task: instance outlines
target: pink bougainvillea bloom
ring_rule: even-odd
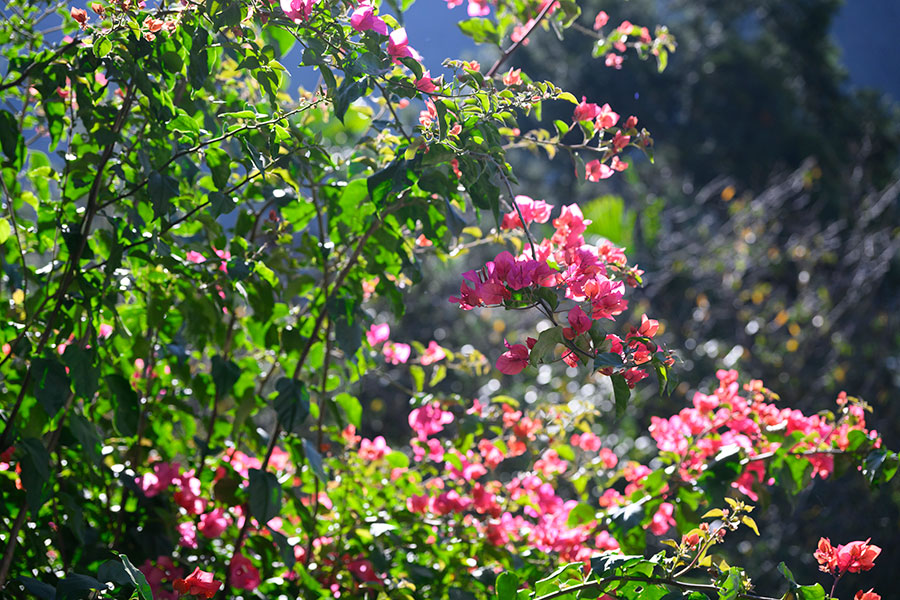
[[[366,334],[367,341],[373,347],[380,343],[387,341],[390,336],[390,328],[389,324],[386,323],[382,324],[372,324]]]
[[[374,565],[369,561],[363,558],[358,558],[347,563],[347,568],[359,581],[368,583],[381,581],[380,577],[375,573]]]
[[[674,507],[671,503],[661,503],[650,524],[646,526],[653,534],[658,536],[663,535],[669,530],[669,528],[675,525],[675,521],[673,517]]]
[[[573,118],[575,122],[586,121],[592,121],[600,114],[600,107],[594,103],[587,103],[586,97],[583,97],[581,102],[576,107],[573,112]]]
[[[881,600],[881,596],[874,592],[873,588],[869,588],[871,589],[865,592],[861,590],[856,593],[853,600]]]
[[[521,74],[521,69],[513,69],[511,68],[502,78],[503,83],[508,86],[518,85],[522,83]]]
[[[353,11],[350,21],[352,27],[357,31],[361,32],[371,30],[381,35],[388,35],[387,24],[379,17],[374,14],[374,10],[373,5],[363,2]]]
[[[570,327],[563,328],[563,335],[568,339],[573,339],[579,335],[591,329],[592,321],[588,315],[578,306],[574,306],[569,312],[567,316]]]
[[[229,524],[229,519],[223,508],[216,508],[208,513],[201,515],[198,529],[206,538],[218,538],[225,530]]]
[[[490,14],[490,0],[468,0],[467,13],[469,17],[484,17]]]
[[[183,547],[194,549],[198,549],[196,525],[191,521],[181,523],[176,527],[179,535],[179,545]]]
[[[407,508],[410,512],[417,513],[424,513],[428,511],[430,502],[430,497],[426,494],[421,495],[414,495],[407,498],[406,503]]]
[[[204,255],[196,251],[188,251],[186,254],[185,259],[190,262],[197,264],[202,263],[206,261]]]
[[[146,497],[154,497],[167,488],[178,478],[180,465],[176,463],[158,462],[153,465],[153,473],[147,473],[136,479],[136,483],[142,490]]]
[[[837,566],[839,571],[845,571],[855,573],[870,570],[874,565],[874,560],[878,557],[881,552],[881,548],[875,545],[869,544],[870,538],[865,541],[854,541],[842,546],[837,547]]]
[[[525,345],[521,344],[509,345],[505,340],[504,342],[508,350],[499,357],[496,363],[497,369],[501,372],[508,375],[515,375],[521,372],[529,363],[529,350]]]
[[[415,81],[415,87],[420,91],[426,93],[431,93],[438,89],[430,75],[430,71],[426,70],[421,78]]]
[[[605,60],[605,66],[614,68],[618,70],[622,68],[623,61],[623,57],[614,53],[607,53]]]
[[[181,594],[186,594],[198,596],[202,596],[206,598],[212,598],[221,587],[222,583],[214,580],[214,574],[211,572],[206,572],[197,567],[187,578],[181,579],[176,579],[173,583],[173,588]]]
[[[419,440],[423,440],[442,431],[445,425],[453,422],[454,418],[451,412],[443,410],[438,402],[434,402],[411,411],[408,418],[408,422],[410,426],[416,433]]]
[[[445,351],[442,347],[438,345],[436,341],[432,340],[426,349],[425,353],[420,360],[421,364],[425,366],[441,361],[447,356]]]
[[[109,338],[112,334],[114,330],[113,326],[108,324],[101,324],[98,330],[98,336],[103,339]]]
[[[601,180],[606,179],[612,176],[614,172],[612,168],[596,159],[586,164],[586,179],[593,182],[597,182]]]
[[[83,9],[79,9],[73,7],[70,12],[70,16],[78,23],[81,29],[85,29],[88,18],[87,12]]]
[[[813,554],[814,557],[819,564],[819,569],[824,572],[833,573],[837,572],[837,557],[835,549],[832,546],[829,538],[820,538],[817,549]]]
[[[423,234],[420,234],[417,238],[415,242],[417,246],[422,247],[429,247],[433,246],[433,242],[429,239]]]
[[[252,590],[256,589],[261,581],[259,572],[249,559],[242,554],[238,553],[233,556],[230,564],[228,581],[237,589]]]
[[[401,364],[405,364],[408,360],[411,354],[411,348],[408,344],[391,342],[386,342],[382,350],[383,355],[388,362],[395,365]]]
[[[607,469],[614,469],[618,462],[618,457],[611,449],[607,448],[601,448],[599,453],[599,457],[601,461]]]
[[[609,16],[605,11],[601,11],[596,15],[593,27],[594,30],[599,30],[605,26],[609,22]]]
[[[638,119],[637,117],[632,115],[628,117],[625,124],[625,128],[627,129],[631,129],[636,128],[636,127],[638,123]]]
[[[601,107],[595,119],[595,128],[600,129],[607,129],[616,125],[619,121],[620,115],[612,110],[608,103]]]
[[[400,64],[399,59],[405,57],[417,60],[421,60],[421,56],[410,46],[405,28],[398,28],[390,33],[387,50],[388,54],[392,57],[395,63]]]
[[[383,436],[378,436],[372,440],[366,439],[362,439],[358,453],[359,457],[371,461],[383,458],[390,450]]]
[[[505,214],[501,224],[501,229],[513,229],[522,227],[522,221],[519,217],[519,211],[521,213],[526,225],[534,222],[541,223],[545,223],[549,220],[553,207],[542,200],[536,200],[524,195],[519,195],[515,197],[515,202],[518,209]]]
[[[583,434],[574,434],[570,440],[572,445],[580,448],[585,451],[591,451],[595,452],[601,449],[601,439],[591,432],[588,432]]]
[[[307,21],[311,15],[315,0],[280,0],[280,5],[286,16],[290,19],[296,21]]]

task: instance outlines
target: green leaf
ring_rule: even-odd
[[[389,453],[385,456],[385,459],[392,468],[405,468],[409,466],[409,459],[404,453],[397,451]]]
[[[413,379],[415,391],[419,392],[423,391],[424,387],[425,373],[423,368],[417,365],[410,365],[410,373]]]
[[[143,573],[134,566],[125,554],[119,554],[120,559],[126,572],[135,588],[141,600],[153,600],[152,590]]]
[[[100,369],[98,365],[93,364],[96,357],[96,349],[82,349],[74,344],[67,346],[62,359],[68,368],[76,394],[85,399],[90,400],[98,389]]]
[[[115,407],[113,423],[116,430],[121,436],[130,437],[136,435],[140,409],[138,396],[128,380],[117,374],[113,374],[106,377],[106,383],[115,399],[114,403]]]
[[[567,519],[567,526],[571,528],[580,525],[590,523],[596,520],[596,512],[595,508],[584,502],[581,502],[572,508]]]
[[[719,600],[736,600],[741,592],[741,584],[742,578],[741,569],[737,567],[731,567],[729,570],[725,579],[721,584],[719,591]]]
[[[277,396],[274,403],[274,407],[277,413],[279,421],[284,429],[289,432],[295,431],[306,419],[310,411],[310,396],[305,384],[287,377],[282,377],[276,383]]]
[[[616,417],[621,418],[625,413],[631,394],[631,390],[622,374],[613,374],[611,378],[613,386],[616,408]]]
[[[400,165],[400,161],[396,161],[367,178],[367,186],[370,198],[377,206],[381,206],[393,187],[393,179]]]
[[[18,576],[15,580],[23,585],[28,593],[42,600],[55,600],[56,591],[54,587],[50,585],[33,578],[22,576]]]
[[[132,586],[133,582],[120,561],[108,560],[101,564],[98,570],[97,579],[102,582],[112,582],[119,586]]]
[[[211,372],[213,380],[220,398],[228,396],[232,391],[235,384],[240,377],[241,373],[240,367],[232,360],[227,360],[217,355],[212,357],[211,365]]]
[[[883,448],[872,450],[867,456],[864,465],[863,474],[872,486],[877,486],[891,480],[896,473],[900,464],[897,453],[888,450]]]
[[[54,358],[37,358],[32,361],[31,373],[34,384],[34,395],[49,416],[54,417],[67,401],[70,390],[69,380],[64,365]]]
[[[474,42],[479,44],[484,43],[489,43],[500,46],[501,36],[495,25],[491,20],[483,18],[471,18],[457,23],[462,33],[472,38]]]
[[[542,362],[545,355],[550,352],[559,344],[563,343],[562,326],[557,326],[545,330],[541,332],[536,343],[530,352],[529,361],[532,366],[535,366]]]
[[[250,513],[262,526],[280,513],[282,490],[274,473],[257,469],[249,469],[249,503]]]
[[[348,76],[340,84],[333,98],[335,116],[343,123],[345,115],[351,104],[366,93],[368,88],[368,78],[366,77],[356,80]]]
[[[107,587],[95,578],[90,576],[72,573],[68,575],[56,585],[56,600],[69,600],[67,599],[79,600],[87,596],[86,591],[104,589]]]
[[[207,148],[205,158],[213,179],[213,182],[217,190],[223,191],[227,188],[231,170],[230,164],[231,160],[229,156],[224,150],[217,148]]]
[[[112,43],[107,37],[103,37],[98,40],[96,40],[93,46],[93,51],[94,55],[100,58],[106,57],[112,49]]]
[[[26,491],[26,499],[30,510],[35,517],[43,502],[43,489],[49,479],[51,457],[41,440],[34,438],[25,438],[18,444],[25,453],[21,460],[22,468],[21,476],[23,485]]]
[[[513,572],[505,571],[498,576],[495,585],[496,593],[498,600],[515,600],[517,596],[517,590],[519,586],[519,582],[518,578]]]
[[[609,352],[605,353],[601,353],[594,358],[594,369],[599,369],[607,367],[611,367],[616,368],[620,367],[624,364],[620,355],[616,353]]]
[[[315,474],[322,482],[327,484],[329,479],[324,469],[321,455],[315,447],[312,442],[304,438],[302,442],[304,453],[309,464]]]
[[[346,393],[341,393],[334,397],[334,400],[343,410],[349,423],[358,428],[361,426],[362,407],[357,397],[351,395]]]
[[[2,218],[0,221],[0,245],[4,244],[9,238],[12,232],[11,226],[6,218]]]
[[[24,140],[19,127],[16,117],[11,113],[5,110],[0,110],[0,147],[10,163],[18,170],[21,166],[24,160],[25,148]]]

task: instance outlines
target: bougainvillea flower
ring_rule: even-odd
[[[176,579],[173,583],[173,588],[182,595],[186,594],[198,596],[203,596],[207,598],[212,598],[221,587],[222,583],[214,580],[214,574],[211,572],[206,572],[197,567],[187,578],[181,579]]]
[[[871,589],[865,592],[861,590],[856,593],[853,600],[881,600],[881,596],[874,592],[873,588],[869,588]]]
[[[388,35],[387,24],[379,17],[374,14],[374,9],[372,5],[367,3],[361,3],[352,13],[350,21],[352,27],[357,31],[361,32],[369,30],[374,31],[381,35]]]
[[[416,433],[418,439],[423,440],[442,431],[445,425],[453,422],[454,417],[451,412],[443,410],[438,402],[434,402],[412,410],[408,417],[408,422],[410,426]]]
[[[390,325],[385,323],[383,324],[372,324],[366,334],[367,341],[372,347],[388,340],[390,336]]]
[[[311,15],[315,0],[280,0],[281,7],[288,19],[296,21],[307,21]]]
[[[586,121],[593,121],[600,113],[600,107],[594,103],[589,103],[586,101],[586,97],[583,97],[581,102],[576,107],[573,112],[573,119],[575,122]]]
[[[504,342],[508,350],[499,357],[496,363],[497,369],[503,373],[509,375],[514,375],[520,373],[529,363],[529,350],[525,345],[521,344],[509,345],[505,340]]]
[[[218,538],[225,530],[229,524],[230,520],[222,508],[216,508],[208,513],[201,515],[198,528],[203,535],[208,538]]]
[[[407,344],[403,343],[387,342],[383,347],[382,352],[386,360],[387,361],[394,365],[405,364],[408,360],[411,354],[411,347]]]
[[[420,360],[421,364],[425,366],[438,362],[447,357],[446,352],[442,347],[438,345],[436,341],[432,340],[429,344]]]
[[[409,44],[408,38],[406,33],[405,28],[398,28],[390,33],[387,49],[388,54],[393,58],[395,63],[400,63],[399,59],[405,57],[412,58],[416,60],[421,60],[421,56]]]
[[[248,558],[239,553],[232,558],[229,570],[229,581],[231,585],[238,589],[253,590],[257,588],[261,580],[259,571]]]
[[[837,547],[837,566],[839,571],[845,571],[855,573],[870,570],[874,565],[874,560],[881,554],[881,548],[875,545],[869,544],[871,538],[864,541],[854,541],[842,546]]]
[[[609,178],[613,175],[614,171],[610,166],[600,162],[597,158],[586,164],[586,179],[593,182],[597,182],[601,180]]]

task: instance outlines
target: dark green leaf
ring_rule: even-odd
[[[250,513],[261,525],[265,524],[280,513],[281,505],[281,495],[282,491],[275,474],[257,469],[249,469],[249,503]]]
[[[115,407],[113,424],[116,430],[120,435],[128,437],[136,435],[140,409],[139,399],[130,382],[120,375],[114,374],[106,377],[106,382],[115,400]]]
[[[66,402],[71,389],[64,365],[54,358],[36,358],[32,363],[32,379],[34,383],[34,395],[49,416],[54,416]]]
[[[220,398],[224,398],[231,393],[235,384],[240,377],[241,373],[240,367],[232,360],[226,360],[218,356],[213,356],[211,370],[213,380]]]
[[[276,383],[277,396],[274,403],[274,407],[278,415],[278,419],[285,431],[292,432],[304,422],[310,411],[310,400],[309,393],[304,383],[283,376]]]
[[[26,498],[29,508],[34,516],[43,504],[43,491],[50,475],[50,456],[41,440],[34,438],[24,438],[19,445],[24,454],[21,460],[22,467],[21,478],[26,491]]]
[[[519,586],[519,582],[518,578],[513,572],[505,571],[498,576],[495,585],[496,592],[498,600],[515,600],[517,595],[517,590]]]
[[[545,361],[543,360],[546,354],[552,351],[557,345],[563,343],[562,326],[557,326],[542,331],[530,352],[529,361],[533,367]]]
[[[125,570],[137,592],[141,600],[153,600],[152,590],[143,573],[134,566],[125,554],[120,554],[119,556]]]
[[[329,479],[324,469],[321,455],[311,442],[304,438],[302,443],[306,458],[315,474],[323,483],[327,483]]]
[[[621,418],[625,413],[629,399],[631,394],[631,390],[625,378],[620,374],[613,374],[611,378],[613,386],[616,408],[616,414],[617,418]]]

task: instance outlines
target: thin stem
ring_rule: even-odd
[[[520,39],[507,48],[487,72],[485,78],[491,78],[495,76],[499,69],[522,44],[527,40],[531,33],[557,3],[555,0],[546,3],[531,24],[526,30]]]

